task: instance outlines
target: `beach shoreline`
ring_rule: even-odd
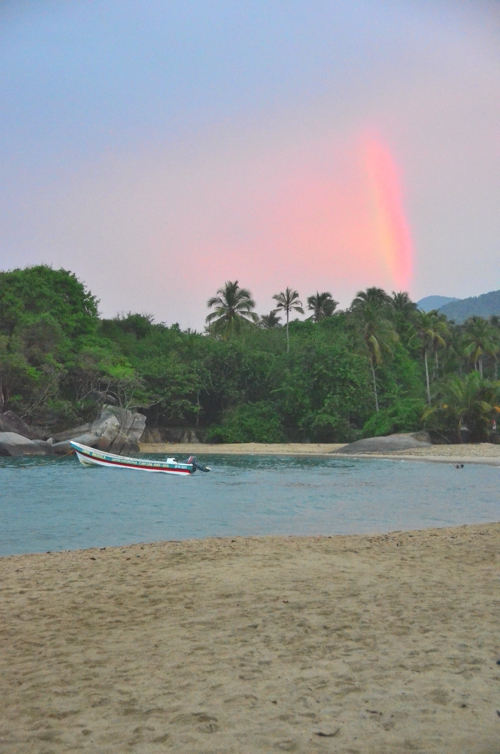
[[[486,465],[500,466],[500,445],[488,443],[453,445],[435,445],[403,451],[394,451],[383,453],[336,454],[345,444],[296,443],[270,444],[253,443],[231,444],[174,443],[151,444],[140,444],[141,452],[147,454],[198,455],[202,457],[210,455],[258,455],[302,457],[324,457],[344,459],[374,459],[408,461],[426,461],[438,463],[474,463]]]
[[[498,751],[500,695],[498,620],[498,583],[500,523],[373,535],[215,538],[52,553],[10,556],[0,559],[2,593],[0,663],[3,681],[0,722],[0,745],[5,754],[82,751],[119,754],[124,751],[233,754],[280,751],[349,754],[399,754],[403,752],[494,754]]]

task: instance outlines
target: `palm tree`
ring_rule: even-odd
[[[438,345],[436,349],[439,348],[439,371],[441,375],[447,375],[456,373],[463,377],[464,369],[464,357],[463,352],[462,329],[461,325],[457,325],[451,320],[446,320],[446,330],[441,333],[446,342],[446,348],[444,349]]]
[[[390,301],[391,318],[394,323],[396,329],[405,346],[407,346],[411,333],[417,310],[417,304],[412,301],[406,292],[393,292]]]
[[[495,337],[500,346],[500,315],[491,315],[489,318],[489,322],[491,325],[495,334]],[[494,379],[497,380],[498,378],[498,355],[500,350],[493,354],[494,362]]]
[[[383,353],[392,353],[392,346],[399,338],[392,322],[385,316],[384,307],[373,300],[360,299],[356,308],[354,315],[361,328],[361,332],[364,344],[368,354],[371,370],[376,413],[380,412],[379,407],[376,377],[376,369],[383,363]]]
[[[272,310],[268,315],[261,316],[259,324],[263,329],[272,329],[276,328],[280,326],[281,318],[277,314],[276,310]]]
[[[439,348],[443,346],[443,340],[445,347],[451,339],[452,334],[450,328],[448,319],[446,315],[437,311],[433,311],[435,322],[436,337],[434,340],[435,368],[435,373],[437,374],[439,370],[439,355],[438,357]]]
[[[363,307],[368,304],[370,304],[381,309],[387,309],[392,302],[391,298],[382,288],[372,287],[364,291],[359,291],[356,296],[351,305],[351,310],[355,311]]]
[[[484,354],[492,356],[496,359],[499,350],[498,336],[496,330],[491,323],[479,316],[472,316],[465,322],[463,335],[464,353],[470,358],[474,365],[475,370],[483,377],[483,358]]]
[[[416,322],[414,328],[414,333],[411,340],[418,338],[420,341],[424,358],[426,379],[427,399],[429,406],[431,403],[430,380],[429,376],[428,357],[429,351],[437,350],[438,346],[445,346],[446,342],[443,336],[445,335],[444,325],[446,324],[441,318],[436,311],[426,312],[418,311],[416,317]]]
[[[318,322],[322,319],[332,316],[339,302],[333,300],[331,293],[328,292],[318,293],[307,298],[308,310],[314,311],[313,312],[312,318],[314,322]]]
[[[391,305],[395,312],[399,313],[404,319],[411,319],[414,313],[417,309],[417,304],[412,301],[411,300],[408,293],[404,292],[394,292],[393,290],[390,300]]]
[[[273,297],[277,302],[277,309],[283,310],[286,314],[286,327],[287,349],[287,353],[289,350],[289,317],[291,311],[296,311],[302,314],[304,313],[298,292],[287,287],[284,292],[274,295]]]
[[[255,303],[248,290],[239,287],[238,281],[224,283],[224,287],[218,289],[217,296],[211,298],[207,303],[208,308],[216,308],[205,318],[210,332],[227,337],[240,333],[242,329],[258,322],[258,316],[254,311]]]
[[[469,432],[472,439],[479,440],[485,440],[489,439],[492,423],[500,413],[500,382],[484,380],[478,372],[474,371],[462,378],[457,375],[453,375],[447,380],[442,383],[438,392],[436,405],[427,407],[423,415],[424,420],[436,416],[439,420],[440,427],[444,423],[450,425],[459,441],[463,441],[461,430],[466,428]]]

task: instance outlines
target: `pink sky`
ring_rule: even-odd
[[[106,5],[97,1],[102,16],[92,17],[94,4],[80,6],[78,22],[89,34],[72,38],[75,20],[60,14],[56,4],[43,17],[26,14],[20,27],[12,26],[3,69],[7,82],[3,100],[14,108],[1,136],[0,157],[4,179],[0,192],[0,255],[3,269],[43,262],[73,270],[99,298],[105,317],[130,310],[153,314],[157,320],[202,329],[207,312],[206,302],[226,280],[236,280],[252,291],[260,314],[272,309],[272,295],[291,286],[303,297],[327,290],[345,307],[360,289],[375,285],[391,291],[407,289],[415,299],[435,293],[463,297],[499,288],[500,73],[497,61],[498,20],[492,3],[479,1],[474,7],[438,0],[434,5],[357,0],[348,8],[326,4],[275,19],[270,9],[256,15],[249,28],[243,24],[224,30],[226,46],[219,39],[222,20],[208,17],[197,26],[187,12],[175,49],[179,59],[161,61],[165,40],[158,38],[155,55],[145,55],[151,37],[133,55],[121,49],[120,34],[132,45],[136,27],[100,26]],[[150,23],[132,0],[127,0],[126,9],[141,16],[144,34],[155,35],[159,20]],[[98,59],[115,49],[121,54],[119,61]],[[67,60],[55,49],[68,38]],[[78,47],[96,35],[91,53]],[[226,3],[223,22],[230,18],[234,7]],[[176,112],[160,110],[175,101]],[[169,14],[158,4],[158,15]]]

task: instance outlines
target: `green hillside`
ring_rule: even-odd
[[[459,299],[451,297],[436,295],[432,295],[423,298],[417,302],[418,308],[425,312],[428,312],[433,310],[437,310],[446,305],[452,302],[460,301]]]
[[[439,308],[440,313],[445,314],[447,318],[454,321],[458,324],[462,324],[470,317],[474,315],[482,317],[486,319],[493,315],[500,315],[500,290],[494,291],[475,297],[454,301]]]

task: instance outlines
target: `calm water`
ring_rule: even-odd
[[[110,469],[82,467],[74,457],[57,460],[0,458],[0,555],[42,551],[107,546],[149,541],[238,535],[367,533],[492,521],[499,520],[500,468],[469,464],[461,471],[449,464],[319,458],[233,457],[213,456],[204,458],[212,468],[211,474],[198,473],[188,478]]]

